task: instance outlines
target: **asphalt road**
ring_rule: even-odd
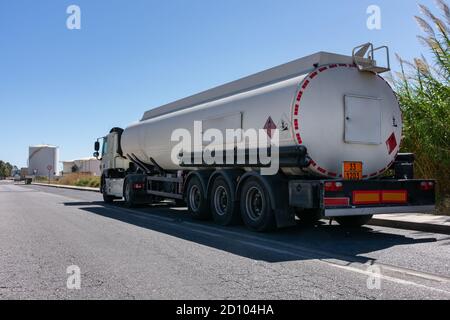
[[[171,208],[169,204],[134,210],[124,209],[120,203],[104,206],[98,193],[35,186],[15,185],[10,182],[0,182],[0,299],[325,299],[450,299],[450,236],[378,227],[371,227],[354,230],[326,224],[316,227],[301,226],[268,234],[256,234],[239,227],[225,228],[206,222],[191,221],[184,208]],[[67,267],[77,265],[81,272],[81,286],[80,290],[67,288]]]

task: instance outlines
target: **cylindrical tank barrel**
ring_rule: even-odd
[[[339,63],[319,66],[301,75],[264,85],[241,92],[145,119],[126,128],[122,136],[122,147],[124,155],[133,155],[143,162],[151,163],[151,158],[161,167],[167,170],[182,170],[181,165],[171,159],[172,148],[178,143],[170,140],[175,129],[185,129],[192,133],[195,121],[201,121],[203,131],[213,128],[223,131],[227,129],[278,129],[280,147],[301,145],[306,147],[310,161],[308,168],[281,168],[286,174],[297,175],[307,173],[329,178],[342,178],[343,162],[361,162],[363,166],[363,178],[367,179],[381,175],[389,168],[399,151],[402,132],[402,120],[400,108],[394,92],[386,81],[378,75],[370,72],[362,72],[352,64]]]

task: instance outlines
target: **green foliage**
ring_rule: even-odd
[[[406,61],[398,57],[401,66],[401,70],[394,79],[394,83],[403,112],[404,122],[404,138],[402,147],[405,152],[414,152],[416,156],[416,171],[419,177],[426,178],[436,178],[439,183],[439,196],[441,200],[450,195],[450,62],[450,8],[443,0],[436,0],[441,13],[441,18],[433,14],[426,6],[420,5],[422,16],[415,17],[424,34],[417,37],[431,53],[433,62],[429,63],[423,56],[411,62]]]
[[[0,178],[4,178],[9,177],[11,176],[11,172],[13,168],[13,164],[12,166],[9,162],[5,162],[1,160],[0,161]]]

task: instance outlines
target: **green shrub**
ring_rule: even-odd
[[[404,138],[402,146],[404,152],[414,152],[416,156],[416,173],[419,178],[434,178],[438,180],[438,197],[441,205],[444,203],[444,199],[450,195],[450,66],[450,10],[448,5],[442,0],[436,1],[442,13],[442,19],[435,15],[425,6],[419,4],[423,17],[415,16],[416,20],[425,34],[417,37],[433,55],[431,64],[424,57],[416,58],[412,63],[398,57],[401,66],[401,70],[394,79],[395,88],[403,111],[404,123]]]

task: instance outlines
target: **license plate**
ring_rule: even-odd
[[[361,162],[344,162],[343,165],[343,178],[346,180],[360,180],[362,179],[363,169],[363,163]]]

